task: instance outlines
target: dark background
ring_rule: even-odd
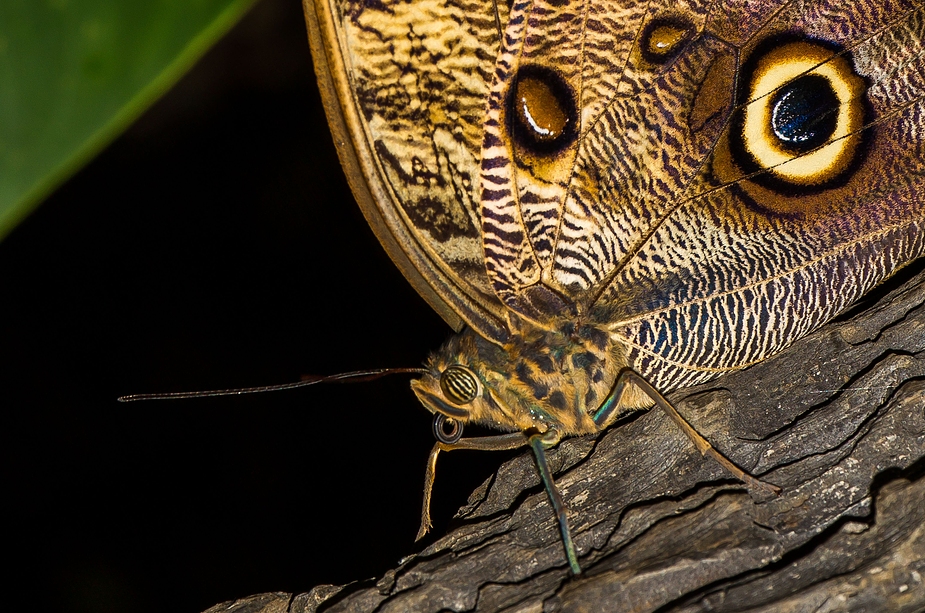
[[[200,611],[225,600],[266,591],[303,592],[320,583],[342,583],[379,575],[415,550],[425,460],[433,441],[429,417],[408,389],[408,376],[352,385],[330,385],[256,396],[119,404],[118,395],[248,386],[294,381],[304,374],[327,374],[371,367],[418,366],[451,332],[418,296],[385,256],[349,193],[320,107],[299,0],[261,0],[242,22],[132,128],[60,189],[0,245],[0,366],[4,423],[0,431],[0,485],[6,518],[0,542],[7,561],[3,608],[76,612]],[[433,512],[436,537],[444,533],[454,510],[502,459],[498,455],[459,453],[440,459]]]

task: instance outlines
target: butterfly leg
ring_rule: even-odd
[[[420,527],[415,540],[420,540],[432,527],[430,516],[430,504],[435,475],[437,457],[441,451],[449,451],[462,449],[488,451],[510,450],[527,445],[529,441],[521,432],[509,434],[487,437],[463,438],[454,443],[437,442],[432,449],[428,459],[425,477],[424,494]]]
[[[556,445],[561,438],[557,430],[552,429],[545,432],[531,435],[528,440],[534,454],[540,475],[552,505],[559,524],[562,540],[568,562],[573,575],[581,574],[581,569],[578,563],[576,551],[571,536],[566,513],[566,506],[556,486],[546,460],[545,449]]]
[[[602,428],[616,417],[621,398],[628,386],[632,385],[641,390],[653,400],[658,407],[664,411],[689,438],[702,455],[708,455],[734,476],[745,483],[748,487],[776,495],[780,493],[780,488],[756,478],[738,467],[718,451],[684,419],[670,403],[652,386],[640,375],[632,370],[626,368],[620,374],[613,390],[610,395],[592,417],[595,423]]]
[[[461,439],[455,443],[436,442],[428,459],[425,477],[424,496],[422,508],[421,524],[415,540],[420,540],[432,527],[430,516],[430,504],[435,477],[436,461],[440,452],[463,449],[488,451],[495,450],[507,450],[529,445],[534,453],[540,475],[552,504],[559,524],[567,559],[573,574],[579,574],[581,570],[577,560],[577,555],[571,537],[566,515],[566,507],[552,477],[545,455],[545,449],[556,445],[561,438],[557,430],[550,430],[546,432],[529,435],[517,433],[487,437]]]

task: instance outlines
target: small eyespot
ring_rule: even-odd
[[[809,41],[795,41],[774,47],[751,62],[753,69],[746,74],[744,103],[733,122],[732,146],[743,158],[740,162],[744,170],[759,173],[752,180],[769,185],[778,182],[794,186],[817,187],[833,181],[848,169],[858,152],[865,120],[865,81],[855,74],[848,59],[827,45]]]
[[[474,374],[466,367],[459,365],[452,365],[442,372],[440,379],[440,386],[447,400],[457,405],[464,405],[469,403],[477,397],[479,390],[479,384]]]
[[[509,132],[516,144],[532,154],[545,155],[555,154],[573,142],[576,135],[577,113],[572,90],[557,72],[540,66],[530,65],[520,68],[512,81],[506,102]]]
[[[675,17],[664,17],[655,19],[646,26],[640,38],[640,48],[643,59],[651,64],[661,64],[667,62],[678,54],[687,42],[693,38],[696,30],[691,22]]]

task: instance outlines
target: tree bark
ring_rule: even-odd
[[[598,437],[566,440],[548,455],[565,501],[584,574],[570,576],[552,510],[528,452],[506,463],[472,495],[456,529],[381,578],[375,585],[320,586],[304,594],[264,594],[214,607],[208,612],[490,611],[753,612],[852,611],[919,612],[925,610],[925,274],[920,263],[848,313],[772,359],[699,387],[680,391],[669,397],[684,417],[719,450],[748,472],[783,488],[776,498],[751,493],[710,459],[700,457],[689,440],[658,409],[642,413]]]

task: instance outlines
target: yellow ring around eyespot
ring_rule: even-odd
[[[761,167],[769,169],[774,175],[791,183],[806,184],[819,183],[843,170],[850,162],[853,150],[860,138],[858,133],[863,121],[863,108],[861,97],[865,89],[863,79],[854,74],[848,61],[842,56],[833,57],[830,49],[806,42],[794,42],[772,50],[760,60],[753,75],[749,98],[752,102],[746,106],[743,127],[743,141],[746,149]],[[829,82],[839,102],[838,116],[835,129],[827,144],[809,153],[796,157],[781,147],[771,129],[771,100],[775,91],[797,77],[809,74],[821,76]]]

